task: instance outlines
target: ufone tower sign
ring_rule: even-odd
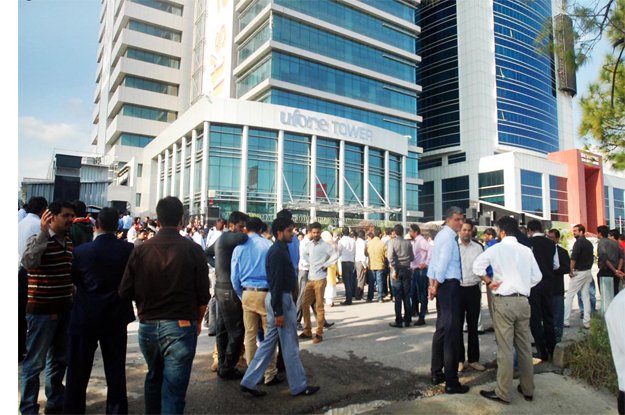
[[[300,110],[296,109],[291,111],[280,111],[280,124],[287,125],[307,129],[313,132],[318,133],[334,134],[352,140],[359,140],[371,142],[373,138],[373,131],[365,127],[330,119],[327,119],[312,115],[308,115]]]

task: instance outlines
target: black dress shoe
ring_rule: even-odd
[[[459,383],[456,385],[450,386],[446,386],[445,389],[445,393],[448,394],[462,394],[466,393],[471,389],[467,386]]]
[[[546,356],[540,353],[534,353],[533,352],[532,357],[535,358],[542,360],[544,362],[545,362],[549,361],[549,357],[547,354]]]
[[[392,322],[394,323],[389,323],[390,328],[391,327],[398,328],[403,328],[403,323],[398,323]]]
[[[346,306],[349,305],[352,305],[352,302],[351,301],[347,302],[349,301],[344,301],[339,304]]]
[[[267,393],[264,391],[260,391],[255,389],[251,389],[241,385],[240,388],[241,391],[244,392],[251,394],[254,397],[261,397],[266,395]]]
[[[509,402],[506,401],[502,399],[497,396],[494,390],[490,391],[480,390],[480,395],[490,400],[492,400],[509,406]]]
[[[445,382],[445,380],[444,376],[433,376],[431,379],[432,384],[435,385],[441,384]]]
[[[522,390],[520,383],[517,388],[517,391],[522,395],[526,401],[533,401],[533,395],[525,395]]]
[[[320,390],[320,387],[318,386],[307,386],[307,388],[303,391],[299,393],[296,395],[294,396],[309,396],[314,394]]]
[[[414,326],[424,326],[426,324],[424,319],[418,319],[414,324]]]
[[[333,326],[334,326],[335,323],[334,322],[330,323],[327,322],[327,320],[324,324],[324,328],[329,328]]]
[[[284,380],[284,378],[276,375],[276,376],[268,382],[264,384],[267,386],[272,386],[277,385],[283,382]]]
[[[218,375],[221,379],[226,380],[235,380],[242,379],[244,375],[244,372],[237,369],[233,369],[233,370],[223,373],[218,373]]]

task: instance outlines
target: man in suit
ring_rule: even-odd
[[[560,232],[556,229],[550,229],[548,232],[548,238],[556,244],[560,266],[554,273],[555,277],[554,282],[552,299],[554,320],[554,331],[557,344],[561,341],[563,333],[564,321],[564,276],[570,273],[570,257],[568,251],[559,245],[560,237]]]
[[[558,254],[555,243],[547,238],[543,232],[542,222],[536,220],[532,220],[527,223],[530,247],[542,274],[542,280],[535,286],[531,290],[529,301],[531,309],[530,328],[536,345],[537,353],[535,357],[547,362],[553,354],[555,347],[555,339],[552,298],[555,276],[553,271],[560,267]]]
[[[128,412],[125,370],[127,335],[127,324],[135,320],[131,301],[120,299],[117,291],[129,257],[133,248],[132,244],[116,238],[115,233],[117,226],[117,213],[114,209],[106,207],[100,211],[94,230],[98,236],[93,242],[82,244],[75,249],[71,275],[76,288],[74,303],[70,317],[68,348],[68,365],[64,406],[64,413],[85,413],[86,391],[93,363],[95,350],[100,344],[107,383],[107,396],[106,413],[116,414]]]

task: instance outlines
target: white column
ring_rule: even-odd
[[[369,181],[369,146],[364,146],[363,162],[363,199],[363,203],[364,207],[369,207],[369,192],[370,188]],[[365,212],[364,215],[364,219],[368,219],[369,214]]]
[[[207,175],[208,171],[208,158],[209,136],[209,123],[205,121],[203,127],[202,157],[201,172],[200,203],[200,210],[202,214],[206,214],[207,210],[207,203],[208,179]]]
[[[180,179],[179,188],[180,186],[179,195],[180,201],[184,201],[184,195],[185,190],[184,187],[184,183],[186,160],[186,156],[185,151],[186,153],[187,139],[184,135],[181,142],[181,160]],[[193,209],[191,205],[189,205],[189,209]]]
[[[278,134],[277,149],[277,155],[276,176],[276,213],[283,209],[283,191],[284,181],[283,177],[284,163],[284,131],[280,130]]]
[[[165,151],[164,173],[163,190],[163,197],[165,197],[169,195],[170,194],[169,190],[170,190],[168,177],[169,163],[169,159],[170,151],[168,147]]]
[[[545,173],[542,173],[542,188],[543,210],[543,218],[550,220],[551,218],[550,191],[550,187],[549,174]]]
[[[316,191],[317,187],[316,170],[317,144],[317,136],[313,135],[311,138],[311,144],[310,153],[311,157],[310,166],[310,199],[311,205],[310,214],[311,222],[316,222],[316,209],[314,206],[316,202]]]
[[[178,144],[174,142],[173,146],[172,155],[172,170],[171,183],[171,187],[170,194],[177,197],[178,195],[175,194],[176,171],[177,161],[177,152]]]
[[[156,201],[160,200],[162,198],[162,194],[163,184],[161,181],[161,176],[163,172],[162,169],[162,161],[163,157],[161,152],[158,155],[157,162],[157,166],[156,187]]]
[[[189,205],[191,209],[193,208],[195,199],[195,178],[196,148],[197,132],[195,128],[192,130],[191,141],[191,145],[190,149],[191,155],[189,174],[190,177],[189,182]]]
[[[389,194],[390,189],[390,185],[389,168],[390,164],[389,159],[389,152],[388,150],[384,152],[384,198],[389,205],[390,201]],[[384,215],[384,220],[389,220],[389,214],[387,211]]]
[[[403,226],[406,230],[407,226],[407,202],[406,195],[407,197],[406,184],[406,165],[407,157],[402,155],[401,161],[402,165],[401,166],[401,186],[400,190],[401,194],[402,223]]]
[[[339,227],[344,227],[344,214],[345,194],[345,184],[344,180],[345,174],[345,141],[341,139],[339,149],[339,169],[338,178],[339,184],[338,188],[339,206],[339,216],[338,223]]]
[[[247,212],[247,187],[248,153],[248,140],[249,126],[245,125],[243,129],[241,140],[241,156],[240,179],[240,195],[239,210],[243,212]]]
[[[611,229],[615,227],[616,227],[616,219],[615,215],[614,194],[613,187],[611,186],[607,186],[608,187],[608,191],[609,213],[610,217],[609,224],[608,224]],[[604,186],[604,192],[606,187],[606,186]]]

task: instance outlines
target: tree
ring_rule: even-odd
[[[625,170],[625,66],[622,61],[618,64],[616,57],[608,55],[602,68],[597,81],[590,85],[587,94],[580,99],[583,114],[579,130],[580,135],[595,142],[599,151],[615,170]]]

